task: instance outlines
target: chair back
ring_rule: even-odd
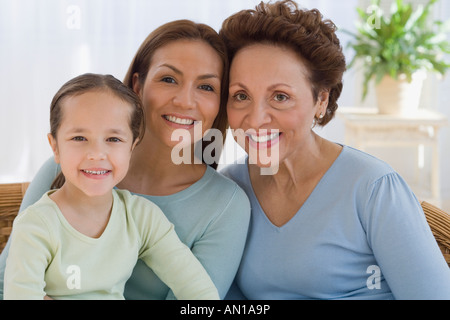
[[[24,195],[29,183],[25,182],[26,183],[18,183],[0,184],[0,252],[2,251],[6,244],[11,233],[13,221],[19,211],[20,206]]]
[[[424,201],[421,204],[425,214],[427,220],[433,234],[443,254],[445,259],[450,267],[450,215],[437,207],[431,204]]]

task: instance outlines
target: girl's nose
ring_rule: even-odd
[[[87,158],[90,160],[103,160],[106,158],[106,154],[107,154],[105,149],[100,142],[94,142],[90,144],[87,154]]]

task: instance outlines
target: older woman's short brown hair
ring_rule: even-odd
[[[327,111],[322,119],[316,119],[318,125],[325,126],[333,117],[338,107],[337,102],[343,87],[342,79],[346,66],[345,57],[340,42],[335,33],[337,28],[331,20],[323,20],[322,14],[316,9],[310,10],[301,10],[294,1],[284,1],[272,3],[261,3],[253,10],[243,10],[231,16],[224,21],[220,33],[227,46],[230,64],[238,50],[256,43],[269,43],[288,47],[294,50],[304,62],[309,72],[309,80],[311,84],[314,98],[316,102],[321,91],[326,90],[330,92]]]

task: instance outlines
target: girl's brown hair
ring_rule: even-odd
[[[226,108],[228,93],[228,60],[226,47],[216,31],[210,27],[204,24],[200,24],[189,20],[177,20],[165,24],[159,27],[149,34],[141,45],[131,63],[124,79],[124,84],[133,89],[133,74],[138,74],[141,85],[145,82],[155,51],[171,42],[179,40],[198,40],[203,41],[210,45],[217,53],[222,61],[223,70],[221,82],[220,105],[218,114],[211,128],[219,129],[222,134],[223,140],[220,145],[223,145],[226,135],[226,130],[228,125],[226,112]],[[202,141],[202,154],[206,147],[214,141]],[[217,163],[210,164],[213,168],[217,169]],[[211,155],[217,158],[221,155]],[[217,153],[222,151],[214,149]]]
[[[335,33],[337,28],[331,20],[323,20],[322,14],[316,9],[310,10],[301,10],[294,1],[286,0],[273,3],[261,3],[253,10],[243,10],[231,16],[224,21],[220,33],[227,47],[230,64],[238,51],[247,46],[257,43],[265,43],[283,46],[290,48],[296,52],[305,64],[309,72],[309,78],[312,88],[313,96],[316,102],[322,90],[329,91],[329,101],[326,113],[322,119],[315,119],[318,125],[325,126],[333,117],[338,107],[337,102],[343,87],[342,78],[347,66],[340,42]]]
[[[76,96],[91,91],[108,91],[120,99],[132,106],[133,110],[130,117],[130,126],[133,136],[133,143],[138,139],[138,143],[142,140],[145,130],[145,121],[144,110],[140,98],[129,88],[120,81],[111,75],[103,75],[90,73],[86,73],[70,80],[63,85],[53,97],[50,108],[50,134],[56,139],[58,130],[61,124],[63,116],[63,103],[66,98]],[[64,173],[60,172],[51,185],[51,189],[59,188],[65,183]]]

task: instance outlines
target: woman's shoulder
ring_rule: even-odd
[[[227,174],[227,170],[230,170],[229,165],[225,168],[220,170],[210,170],[211,172],[211,183],[217,185],[219,188],[219,186],[223,186],[223,187],[231,190],[237,188],[239,188],[238,184],[231,177],[231,175]]]
[[[344,146],[341,154],[336,162],[339,174],[347,177],[352,176],[363,178],[370,180],[375,181],[385,176],[398,173],[386,162],[370,154],[349,146]]]
[[[51,185],[53,181],[56,177],[60,171],[60,166],[54,161],[54,157],[50,157],[40,168],[28,187],[24,197],[21,205],[20,210],[21,211],[39,200],[43,195],[45,193],[50,190]]]
[[[219,172],[224,176],[230,179],[239,185],[242,185],[243,180],[244,181],[248,174],[247,156],[244,156],[244,157],[238,160],[231,164],[228,164],[220,168]]]
[[[247,203],[248,199],[246,194],[242,188],[230,177],[226,175],[222,174],[222,172],[217,171],[211,168],[211,178],[205,186],[205,192],[211,194],[212,196],[211,200],[214,201],[218,200],[217,194],[220,194],[222,198],[226,201],[232,200]],[[216,196],[213,195],[216,194]]]

